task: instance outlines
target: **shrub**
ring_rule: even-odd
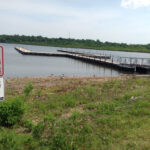
[[[33,87],[32,83],[27,84],[24,88],[24,92],[25,96],[29,96],[30,92],[32,91],[34,87]]]
[[[21,98],[17,97],[16,98],[3,101],[4,102],[0,102],[0,125],[3,126],[11,126],[15,124],[21,119],[23,114],[24,114],[24,109],[23,100]]]

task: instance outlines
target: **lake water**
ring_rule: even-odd
[[[31,50],[35,51],[50,52],[56,52],[59,48],[55,47],[41,46],[26,45],[18,44],[7,44],[1,43],[0,45],[4,47],[4,54],[5,64],[4,62],[5,68],[5,77],[19,77],[44,76],[48,76],[52,75],[59,76],[64,74],[66,76],[94,76],[92,75],[99,76],[116,76],[120,75],[125,74],[125,73],[109,68],[103,66],[95,65],[80,61],[69,58],[57,57],[37,56],[29,56],[23,55],[17,52],[14,48],[15,47],[22,47]],[[137,57],[150,58],[150,54],[146,53],[131,53],[127,52],[109,51],[104,51],[92,50],[92,51],[85,49],[74,49],[66,48],[66,50],[85,52],[97,54],[101,54],[112,55],[116,57],[122,56],[125,57]]]

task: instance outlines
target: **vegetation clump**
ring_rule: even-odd
[[[5,101],[1,102],[0,103],[0,125],[3,126],[11,126],[15,124],[20,120],[21,120],[22,117],[24,113],[24,106],[22,98],[17,97],[13,99],[9,99]]]
[[[34,87],[33,87],[32,83],[28,83],[24,88],[24,92],[25,96],[29,96],[30,92],[32,91]]]

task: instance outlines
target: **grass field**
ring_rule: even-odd
[[[124,76],[122,77],[107,78],[103,77],[80,77],[48,77],[38,78],[6,79],[6,101],[0,103],[0,104],[5,103],[11,105],[10,102],[21,101],[20,105],[15,108],[22,107],[23,113],[12,126],[5,122],[5,124],[0,120],[0,150],[77,150],[149,150],[150,148],[150,77]],[[9,113],[13,113],[12,118],[18,114],[14,112],[12,105]]]

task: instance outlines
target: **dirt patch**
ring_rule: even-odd
[[[71,117],[72,113],[75,111],[80,112],[78,113],[83,113],[84,111],[82,107],[83,106],[80,106],[70,109],[70,111],[61,115],[61,119],[66,119],[70,117]]]

